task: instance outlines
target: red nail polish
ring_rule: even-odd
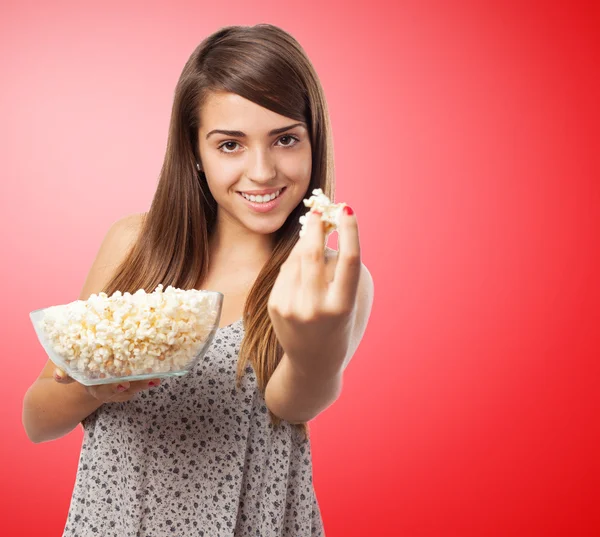
[[[117,387],[117,391],[121,392],[126,390],[126,386],[125,388],[124,386],[119,384]]]
[[[348,215],[353,215],[354,213],[353,209],[350,206],[346,205],[343,210],[344,210],[344,213]]]
[[[154,387],[158,385],[155,382],[151,381],[150,383],[149,381],[149,386],[152,387]]]

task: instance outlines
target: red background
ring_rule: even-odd
[[[20,421],[22,397],[46,360],[27,317],[30,310],[76,299],[104,233],[116,218],[149,208],[163,156],[174,87],[185,62],[200,40],[223,25],[269,22],[288,30],[305,48],[322,80],[330,108],[336,151],[337,200],[354,206],[360,225],[363,258],[375,280],[375,302],[367,333],[346,374],[342,397],[312,423],[315,485],[328,537],[585,536],[600,535],[600,496],[598,215],[600,203],[599,49],[600,17],[599,2],[354,2],[242,2],[220,2],[3,2],[0,13],[1,220],[2,352],[1,534],[59,536],[66,518],[82,436],[80,429],[55,442],[35,445],[27,440]]]

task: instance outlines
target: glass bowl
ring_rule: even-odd
[[[49,309],[54,308],[66,307],[73,303],[33,310],[29,315],[38,339],[52,362],[79,383],[88,386],[158,378],[179,377],[188,374],[196,363],[202,359],[210,347],[217,331],[221,315],[224,295],[220,292],[202,290],[201,293],[206,296],[210,311],[210,318],[201,323],[200,335],[193,346],[185,350],[174,346],[159,357],[140,354],[136,360],[132,371],[131,363],[124,364],[121,360],[119,367],[115,367],[112,351],[108,346],[102,347],[105,357],[96,351],[86,365],[85,360],[69,359],[66,355],[57,351],[51,342],[50,337],[44,328],[44,317]],[[176,356],[177,363],[171,357]],[[135,349],[136,342],[132,341]]]

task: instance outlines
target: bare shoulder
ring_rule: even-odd
[[[104,247],[108,255],[115,258],[114,261],[118,258],[124,258],[130,248],[137,240],[141,231],[146,213],[134,213],[123,217],[112,223],[107,232],[100,248]]]
[[[134,213],[125,216],[116,221],[112,224],[110,229],[114,229],[117,233],[129,235],[132,238],[137,238],[142,227],[147,213]]]
[[[111,224],[102,241],[88,274],[79,298],[86,301],[91,294],[100,292],[112,278],[116,270],[124,260],[137,240],[141,231],[146,213],[136,213],[122,217]]]
[[[117,269],[124,260],[137,239],[142,228],[145,212],[124,216],[111,224],[100,245],[95,258],[89,270],[79,296],[79,300],[87,300],[91,295],[100,293],[112,279]],[[48,359],[39,376],[40,379],[51,378],[56,367],[52,361]]]

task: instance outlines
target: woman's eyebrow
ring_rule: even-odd
[[[247,135],[241,131],[229,130],[216,129],[211,131],[207,134],[206,139],[207,139],[213,134],[222,134],[230,136],[240,137],[242,138]],[[299,126],[306,128],[304,123],[296,123],[291,125],[269,131],[268,136],[272,136],[278,134],[280,134],[293,128]]]

